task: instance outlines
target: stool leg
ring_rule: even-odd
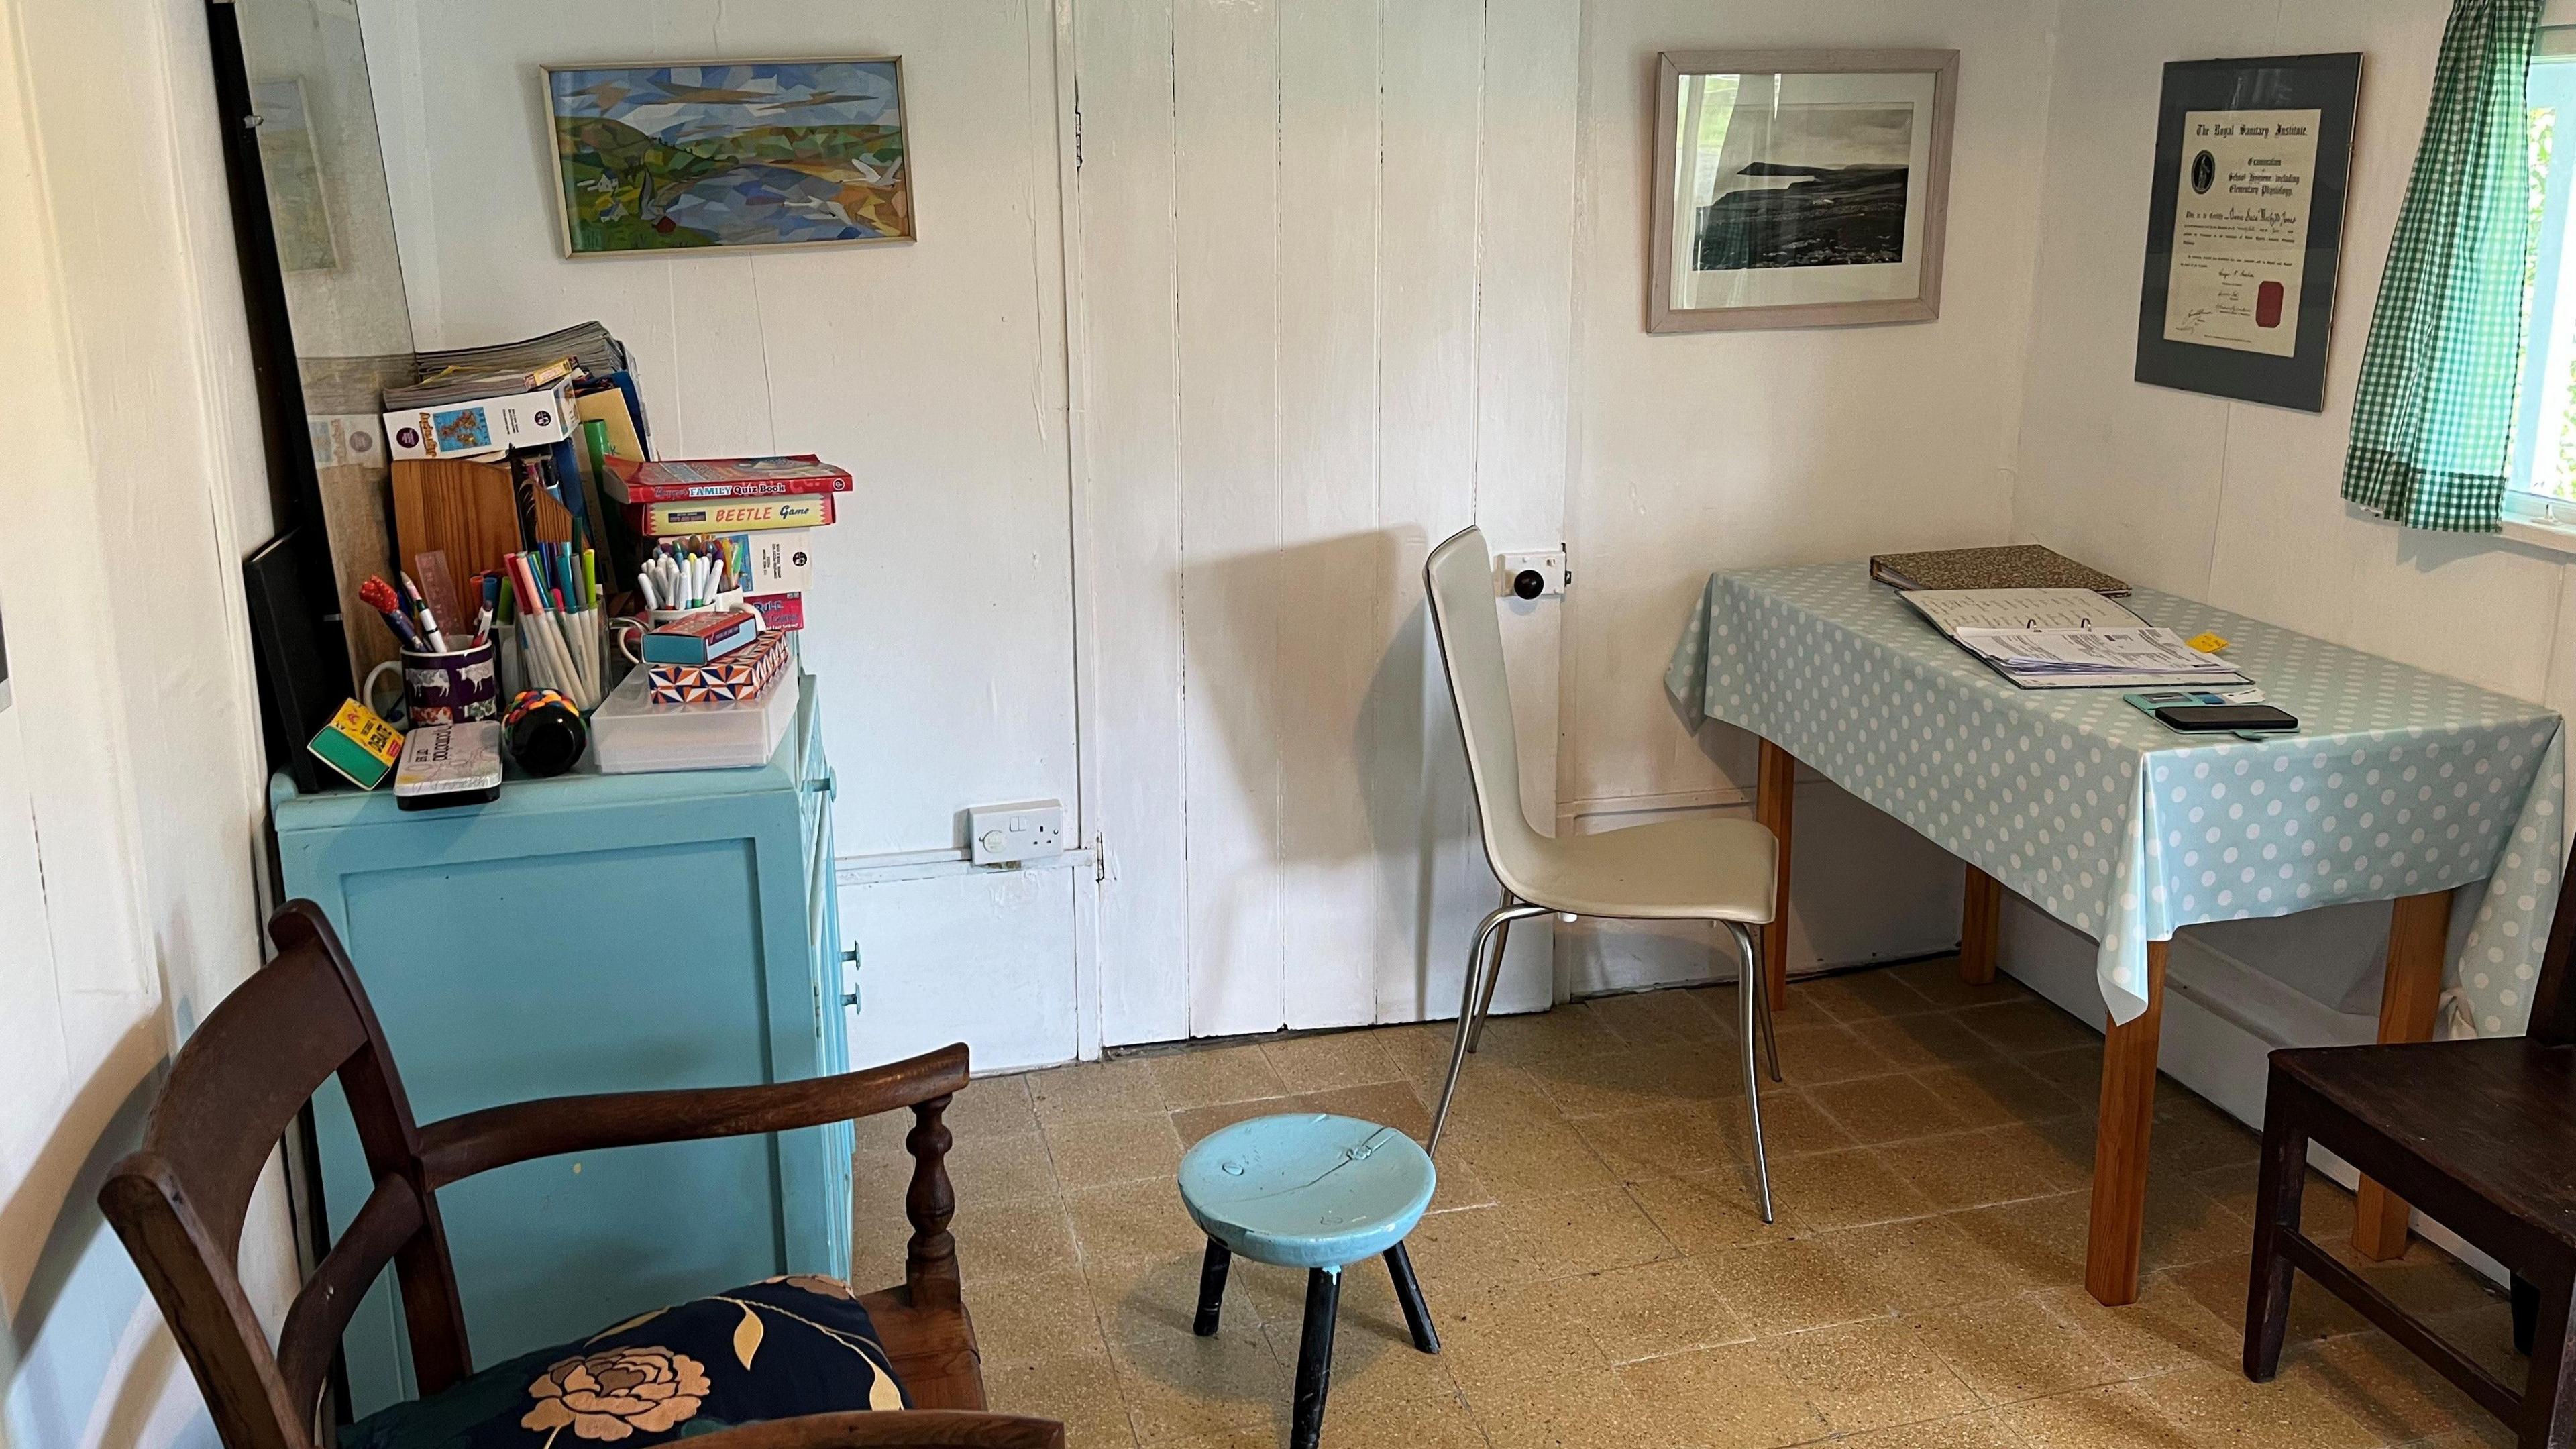
[[[1223,1244],[1212,1238],[1208,1241],[1203,1262],[1199,1299],[1194,1322],[1194,1333],[1198,1336],[1212,1336],[1218,1331],[1223,1293],[1228,1279],[1231,1253]]]
[[[1404,1244],[1399,1242],[1383,1254],[1393,1281],[1393,1285],[1417,1350],[1427,1354],[1438,1354],[1440,1347],[1434,1324]]]
[[[1317,1449],[1329,1385],[1340,1278],[1340,1268],[1317,1268],[1310,1270],[1293,1403],[1290,1449]]]

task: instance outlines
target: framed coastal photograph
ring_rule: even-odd
[[[898,57],[546,66],[541,72],[553,141],[561,246],[568,257],[693,248],[787,248],[912,240],[916,229]]]
[[[1746,50],[1664,53],[1658,58],[1648,330],[1655,333],[1923,321],[1937,318],[1958,57],[1953,50]]]
[[[2311,412],[2322,412],[2362,55],[2339,53],[2167,63],[2164,67],[2138,324],[2135,377],[2140,382]]]

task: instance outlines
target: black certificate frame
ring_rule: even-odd
[[[2138,382],[2310,412],[2323,412],[2354,128],[2363,55],[2348,53],[2170,62],[2164,68],[2138,323],[2135,377]],[[2176,205],[2184,163],[2183,118],[2191,111],[2314,109],[2321,113],[2293,354],[2287,357],[2169,340],[2164,335],[2172,262]]]

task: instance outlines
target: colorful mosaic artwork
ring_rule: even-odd
[[[910,239],[913,225],[897,59],[550,69],[546,74],[569,255],[693,247],[774,246]]]

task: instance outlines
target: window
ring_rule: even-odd
[[[2576,234],[2571,234],[2571,212],[2576,212],[2576,26],[2543,29],[2528,77],[2532,198],[2532,246],[2526,272],[2527,325],[2508,478],[2506,517],[2576,529]]]

